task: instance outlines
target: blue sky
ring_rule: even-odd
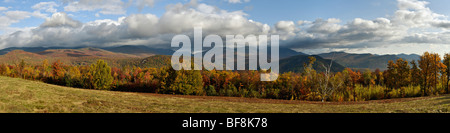
[[[351,20],[355,18],[373,19],[379,17],[385,17],[389,14],[393,13],[396,9],[397,3],[393,0],[311,0],[256,0],[240,3],[230,3],[225,0],[202,0],[201,2],[215,6],[229,11],[242,10],[250,16],[248,18],[269,24],[274,24],[281,20],[291,20],[293,19],[313,21],[318,18],[338,18],[345,21]],[[136,7],[130,6],[127,10],[126,15],[141,13],[151,13],[160,16],[165,12],[165,7],[170,4],[179,3],[187,3],[187,0],[155,0],[154,5],[140,10]],[[3,0],[0,6],[7,7],[11,7],[10,10],[14,10],[33,11],[32,6],[40,2],[51,2],[49,1],[25,0]],[[76,16],[72,17],[83,22],[92,21],[98,19],[117,19],[117,17],[124,16],[120,14],[116,15],[102,15],[99,17],[94,16],[97,11],[84,11],[80,12],[67,12]],[[440,13],[450,15],[449,4],[450,6],[450,1],[446,0],[427,0],[430,1],[429,7]],[[16,26],[21,27],[37,26],[42,23],[45,19],[31,18],[14,25]],[[64,6],[58,6],[60,7],[54,7],[59,11],[64,11]],[[53,1],[59,4],[64,5],[64,1]]]
[[[373,19],[379,17],[384,17],[388,14],[394,12],[396,7],[396,2],[391,0],[326,0],[256,0],[240,3],[230,3],[225,0],[204,0],[199,2],[201,2],[219,7],[219,8],[231,11],[242,10],[249,15],[247,18],[272,25],[281,20],[306,20],[313,21],[318,18],[339,18],[345,21],[356,18]],[[161,16],[165,11],[165,7],[170,4],[179,3],[186,3],[189,1],[183,0],[155,0],[154,5],[140,10],[136,7],[132,6],[126,9],[126,14],[119,14],[109,15],[101,14],[99,18],[94,15],[98,12],[98,10],[94,11],[69,12],[66,13],[73,15],[74,18],[82,22],[92,21],[98,19],[116,19],[119,17],[132,14],[145,13],[155,14],[157,16]],[[51,2],[49,1],[25,0],[21,1],[17,0],[2,1],[0,6],[7,7],[11,7],[10,10],[33,11],[32,6],[40,2]],[[27,27],[40,25],[45,19],[33,17],[11,25],[15,27]],[[64,1],[54,1],[54,2],[63,6],[55,7],[58,11],[64,11]],[[437,0],[440,5],[445,4],[449,5],[450,1],[441,0]],[[441,10],[445,8],[445,6],[438,6]],[[433,6],[438,4],[429,4]]]
[[[450,1],[446,0],[290,0],[158,0],[57,0],[53,1],[17,0],[0,0],[0,48],[16,46],[64,46],[89,45],[100,46],[123,45],[138,45],[159,46],[166,45],[174,34],[189,34],[195,25],[202,25],[205,32],[217,34],[273,34],[280,35],[281,45],[307,53],[317,53],[333,51],[343,51],[357,53],[393,54],[400,53],[414,53],[419,54],[425,51],[445,53],[450,44],[450,22],[448,18],[450,14]],[[70,42],[65,38],[71,37]]]

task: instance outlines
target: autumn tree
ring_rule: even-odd
[[[446,79],[444,83],[443,84],[445,85],[445,89],[447,94],[449,93],[449,87],[450,75],[449,71],[450,73],[450,54],[448,53],[447,52],[444,56],[443,63],[443,65],[447,66],[445,68],[447,69],[444,69],[444,73],[446,77]]]
[[[315,71],[313,68],[313,64],[315,63],[316,59],[315,57],[311,56],[307,57],[309,58],[309,60],[308,64],[303,64],[304,66],[304,70],[303,74],[309,76],[311,76],[311,73],[314,73]]]
[[[200,71],[188,70],[179,70],[181,71],[176,71],[176,76],[173,82],[166,91],[166,93],[178,94],[189,95],[203,95],[203,89],[202,76]]]
[[[375,75],[376,79],[375,80],[375,84],[378,85],[384,85],[384,81],[383,72],[379,69],[378,68],[374,71],[373,75]]]
[[[61,79],[64,76],[65,70],[63,67],[63,63],[59,60],[57,60],[57,61],[53,63],[51,67],[52,69],[52,73],[55,80]]]
[[[44,60],[43,61],[41,67],[41,77],[47,78],[48,77],[52,77],[50,76],[51,74],[51,66],[50,68],[49,63],[47,59],[46,59]]]
[[[160,68],[160,69],[156,76],[156,80],[157,78],[159,82],[157,88],[156,93],[169,93],[165,91],[170,88],[171,85],[174,81],[177,75],[176,76],[176,72],[172,67],[168,66],[167,66]]]
[[[396,67],[397,73],[396,77],[395,77],[397,81],[396,83],[397,83],[396,87],[398,88],[408,86],[410,82],[410,69],[409,62],[400,58],[396,61]]]
[[[431,94],[435,94],[440,93],[437,90],[438,84],[439,82],[440,72],[444,67],[445,65],[440,61],[442,60],[439,54],[435,53],[436,54],[432,54],[432,67],[433,65],[432,70],[432,79],[433,89],[431,89]]]
[[[113,79],[112,75],[111,74],[111,69],[106,62],[102,60],[98,60],[97,63],[93,64],[90,65],[89,71],[87,75],[88,77],[89,87],[93,88],[91,89],[104,90],[110,90]]]
[[[411,76],[410,75],[411,84],[415,86],[420,85],[421,83],[422,78],[420,77],[422,77],[421,74],[421,70],[419,69],[415,60],[412,60],[410,63],[412,67],[411,68],[410,70]]]
[[[24,60],[22,58],[21,61],[17,66],[16,68],[17,68],[18,75],[23,78],[25,78],[24,73],[24,71],[23,73],[25,66],[26,68],[26,64]]]
[[[342,73],[342,77],[344,84],[345,87],[348,87],[352,85],[352,79],[349,71],[351,71],[351,69],[347,68],[343,70]]]
[[[366,87],[367,85],[370,90],[370,86],[374,84],[375,84],[375,80],[374,79],[376,78],[374,74],[373,76],[372,73],[370,69],[366,69],[363,73],[363,80],[364,78],[363,82]]]
[[[1,74],[5,76],[10,76],[11,72],[10,67],[7,65],[5,64],[1,66]]]
[[[421,90],[423,95],[427,95],[434,94],[434,92],[437,86],[438,78],[439,71],[442,66],[441,59],[439,55],[437,54],[431,54],[427,52],[425,52],[420,58],[419,62],[419,66],[421,70],[421,73],[423,81],[421,85],[422,86]]]
[[[82,87],[82,76],[80,71],[78,67],[76,66],[71,66],[67,72],[65,73],[64,80],[66,86],[73,87]]]
[[[349,68],[346,68],[346,69],[349,73],[350,74],[351,82],[352,83],[351,86],[353,88],[355,87],[362,75],[361,74],[359,71],[354,71]]]
[[[391,89],[394,88],[396,83],[395,76],[399,74],[396,73],[398,73],[396,69],[397,68],[395,63],[391,60],[389,60],[387,65],[387,69],[384,73],[384,77],[386,86]]]
[[[439,63],[440,80],[441,89],[446,92],[443,93],[447,93],[446,85],[447,83],[447,75],[446,77],[447,73],[446,75],[447,66],[442,63]],[[438,93],[440,93],[439,91]]]

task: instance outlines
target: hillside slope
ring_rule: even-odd
[[[337,104],[335,103],[328,103],[295,101],[281,100],[238,98],[212,97],[192,96],[188,97],[168,95],[131,93],[78,89],[47,84],[38,82],[0,76],[0,112],[9,112],[24,113],[28,112],[71,113],[99,113],[116,112],[120,113],[131,112],[178,113],[263,113],[261,112],[276,113],[327,112],[386,112],[384,113],[397,112],[446,112],[450,111],[450,95],[436,97],[396,100],[395,99],[380,101],[358,102],[358,104],[348,103]]]
[[[104,47],[93,47],[93,48],[106,50],[109,51],[117,53],[121,53],[126,54],[133,55],[141,57],[146,57],[154,55],[171,55],[174,51],[170,49],[158,48],[153,48],[141,45],[134,46],[128,45],[122,45],[124,46]],[[0,55],[3,55],[15,50],[20,50],[33,53],[37,53],[42,52],[48,50],[72,49],[81,49],[86,47],[8,47],[10,48],[0,49]]]
[[[62,63],[70,65],[88,65],[93,63],[100,59],[107,61],[110,66],[119,67],[123,66],[128,60],[139,59],[139,56],[127,54],[119,53],[112,52],[101,49],[95,48],[82,48],[78,49],[50,49],[36,53],[28,52],[21,50],[14,50],[4,55],[0,55],[0,63],[4,63],[12,65],[16,64],[23,60],[30,65],[41,65],[43,61],[47,59],[51,63],[60,60]]]
[[[308,55],[296,55],[298,56],[293,56],[288,58],[282,59],[280,61],[280,71],[281,73],[293,71],[291,72],[303,72],[304,68],[304,64],[308,64],[309,60]],[[314,69],[319,72],[322,72],[326,70],[323,68],[323,64],[324,65],[328,67],[331,62],[331,60],[325,59],[319,56],[312,56],[316,58],[316,62],[313,65],[313,69]],[[346,68],[345,67],[333,61],[333,63],[331,69],[334,72],[340,72],[344,70]]]
[[[387,64],[389,60],[396,60],[400,58],[395,55],[383,55],[363,54],[353,54],[341,52],[334,52],[330,53],[320,54],[318,55],[326,59],[332,59],[345,67],[347,67],[355,69],[364,69],[368,68],[374,70],[378,68],[381,70],[383,70],[387,69]]]

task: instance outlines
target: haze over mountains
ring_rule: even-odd
[[[162,67],[165,61],[169,60],[174,51],[170,49],[152,48],[145,46],[119,46],[117,47],[109,47],[97,48],[89,47],[85,48],[79,47],[68,48],[62,47],[13,47],[0,50],[0,59],[1,63],[8,63],[13,64],[18,62],[23,59],[31,64],[39,64],[45,59],[50,61],[63,60],[64,63],[80,65],[86,65],[98,59],[102,59],[107,60],[111,64],[119,67],[127,64],[131,64],[142,67],[151,66]],[[381,70],[386,70],[388,60],[396,60],[400,57],[409,61],[414,60],[418,60],[420,56],[414,54],[408,55],[404,54],[394,55],[357,54],[353,54],[342,52],[332,52],[330,53],[325,53],[313,56],[317,59],[313,67],[319,71],[323,69],[322,65],[328,65],[333,59],[333,64],[332,71],[341,71],[347,67],[354,69],[370,69],[374,70],[378,68]],[[288,48],[280,47],[280,72],[287,72],[291,71],[296,72],[301,72],[304,68],[304,64],[309,62],[308,55]]]
[[[332,59],[338,63],[346,67],[354,69],[370,69],[374,70],[378,68],[378,69],[383,70],[387,69],[387,64],[389,60],[393,60],[394,61],[400,58],[406,59],[408,61],[416,60],[416,61],[421,57],[418,55],[413,54],[409,55],[404,54],[396,55],[386,55],[364,54],[353,54],[342,52],[332,52],[330,53],[325,53],[317,55],[320,56],[326,59]]]

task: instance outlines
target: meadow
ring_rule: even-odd
[[[199,96],[189,96],[158,94],[144,93],[137,93],[97,90],[83,89],[65,87],[43,83],[39,81],[33,81],[15,78],[0,76],[0,112],[5,113],[332,113],[433,113],[450,112],[450,95],[433,96],[427,97],[378,100],[356,102],[326,102],[326,103],[310,101],[264,99],[229,97]]]

